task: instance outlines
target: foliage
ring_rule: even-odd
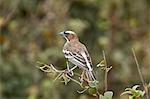
[[[136,85],[131,88],[127,88],[126,87],[125,92],[124,92],[120,95],[125,95],[125,94],[129,95],[129,99],[140,99],[140,97],[143,97],[145,93],[145,91],[140,90],[136,89],[140,86],[138,85]]]
[[[78,80],[73,78],[74,74],[77,74],[77,73],[74,73],[74,69],[78,68],[76,67],[78,66],[74,66],[74,67],[70,69],[70,67],[67,61],[66,68],[67,69],[61,70],[57,70],[51,63],[50,65],[44,64],[40,62],[38,62],[39,65],[37,66],[38,68],[46,73],[48,74],[46,75],[56,74],[57,72],[57,75],[54,80],[55,82],[58,79],[62,79],[65,85],[67,85],[71,80],[76,83],[80,85],[80,87],[84,89],[84,90],[80,92],[78,91],[76,92],[81,93],[82,93],[88,90],[89,94],[90,94],[99,98],[100,99],[112,99],[113,93],[112,91],[107,91],[107,77],[108,73],[112,67],[111,65],[111,67],[107,67],[107,63],[105,53],[103,50],[103,56],[104,60],[101,61],[97,66],[97,67],[101,67],[101,69],[105,71],[105,87],[106,93],[105,91],[104,96],[99,93],[98,90],[98,83],[100,83],[96,80],[92,81],[90,81],[88,77],[87,78],[84,69],[82,73],[83,74],[78,74],[78,77],[79,78],[81,79]],[[84,83],[87,83],[85,86]]]
[[[69,69],[69,67],[67,63],[67,68],[64,70],[59,70],[55,69],[53,65],[51,64],[52,65],[48,65],[41,63],[37,62],[41,65],[36,67],[38,67],[38,68],[46,73],[48,74],[46,75],[56,74],[57,72],[57,75],[54,80],[55,81],[58,79],[62,79],[65,85],[67,85],[70,81],[71,80],[76,83],[80,85],[80,87],[84,89],[85,90],[81,92],[77,91],[80,93],[82,93],[87,90],[88,90],[89,93],[93,95],[96,94],[97,94],[97,83],[99,82],[95,81],[89,81],[88,79],[84,78],[86,76],[83,76],[84,77],[80,79],[83,79],[83,81],[79,80],[79,81],[73,78],[74,74],[73,70],[77,68],[77,66],[72,67],[74,68]],[[87,83],[86,87],[84,84],[83,86],[83,83]],[[82,76],[82,74],[81,73],[78,78]]]
[[[100,95],[100,98],[98,99],[112,99],[113,93],[112,91],[107,91],[103,94],[105,95]]]

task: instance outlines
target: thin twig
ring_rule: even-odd
[[[61,73],[59,72],[64,72],[64,70],[58,70],[55,68],[54,67],[51,63],[50,65],[54,71],[58,72]]]
[[[107,69],[107,65],[105,52],[103,49],[103,56],[105,63],[104,61],[105,65],[105,78],[104,82],[105,86],[105,90],[106,92],[108,87],[107,83],[108,85],[107,78],[108,74]]]
[[[81,91],[76,91],[81,94],[85,92],[85,90],[86,92],[88,88],[85,89]]]
[[[75,65],[74,67],[70,69],[72,71],[78,67],[78,66]]]
[[[134,50],[132,47],[132,50],[134,58],[137,68],[140,78],[141,81],[146,93],[146,98],[149,99],[150,99],[148,95],[148,93],[145,87],[144,80],[142,74],[140,70],[139,64]]]
[[[55,81],[61,77],[62,73],[59,73],[55,78],[53,81],[55,82]]]
[[[82,87],[84,87],[81,85],[83,84],[78,81],[72,78],[67,75],[67,79],[68,78],[74,82],[78,84]]]
[[[67,60],[66,64],[67,66],[67,70],[69,70],[69,64]]]

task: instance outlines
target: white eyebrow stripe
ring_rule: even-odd
[[[66,33],[75,34],[75,32],[71,31],[65,31]]]

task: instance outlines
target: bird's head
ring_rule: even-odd
[[[75,32],[71,31],[65,31],[58,33],[63,36],[67,41],[73,41],[78,40],[78,38]]]

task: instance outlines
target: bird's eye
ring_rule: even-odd
[[[70,33],[64,32],[64,34],[68,35]]]

